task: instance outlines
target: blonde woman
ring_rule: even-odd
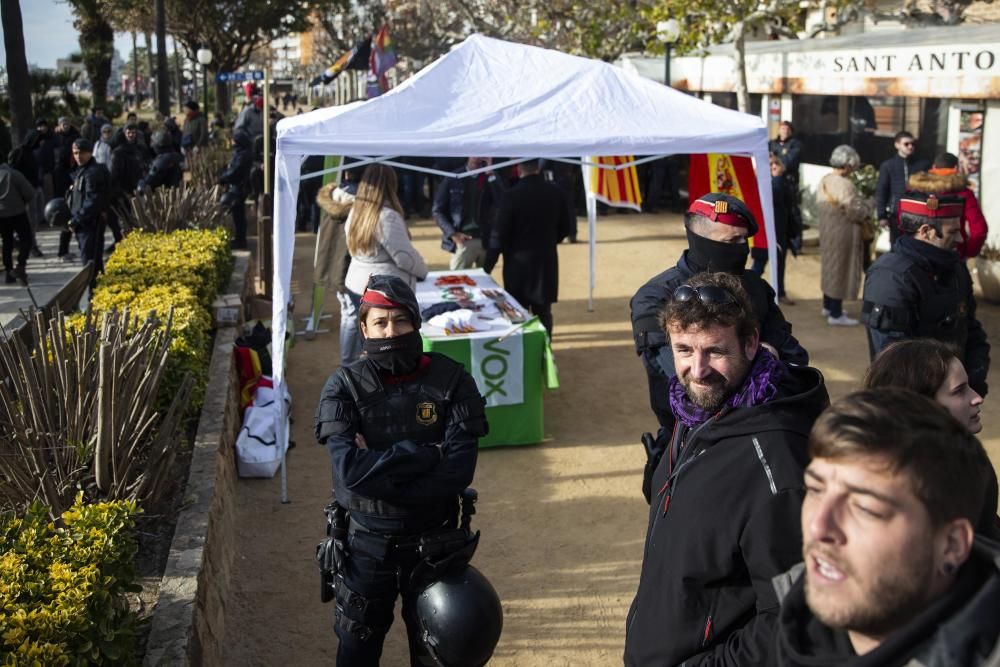
[[[817,213],[820,239],[821,259],[821,286],[823,294],[823,314],[827,316],[828,324],[835,326],[855,326],[859,322],[843,312],[843,301],[857,299],[861,284],[863,257],[862,231],[864,223],[872,214],[872,206],[859,194],[848,176],[860,163],[859,155],[851,146],[842,145],[835,148],[829,161],[833,172],[823,177],[819,184],[817,194]]]
[[[428,271],[425,261],[413,245],[402,214],[402,208],[397,195],[397,178],[393,168],[380,164],[372,164],[365,169],[358,187],[353,206],[345,224],[347,244],[351,258],[345,281],[348,296],[357,308],[371,275],[391,275],[400,278],[413,290],[417,280],[425,279]],[[352,359],[359,358],[361,350],[361,337],[356,329],[348,338],[347,345]]]

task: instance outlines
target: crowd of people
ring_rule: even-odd
[[[53,126],[48,118],[40,117],[21,142],[0,157],[0,227],[6,283],[28,284],[28,257],[44,257],[34,237],[42,222],[60,230],[57,258],[65,262],[94,262],[96,275],[102,270],[104,255],[111,253],[123,234],[118,214],[129,207],[129,200],[139,192],[178,187],[184,182],[189,158],[210,145],[225,146],[224,130],[232,129],[232,159],[217,180],[226,190],[219,204],[232,211],[235,248],[246,248],[245,199],[262,191],[263,131],[262,97],[258,94],[251,96],[230,129],[220,113],[210,123],[195,100],[186,101],[182,125],[171,116],[156,115],[153,121],[140,120],[136,112],[129,112],[118,126],[97,106],[79,122],[68,116],[58,118]],[[104,246],[105,230],[112,232],[112,244]],[[281,116],[272,112],[272,124]],[[77,249],[71,248],[75,236]]]
[[[634,345],[647,376],[651,408],[660,428],[641,437],[647,456],[641,490],[650,507],[640,578],[626,622],[625,665],[990,665],[1000,652],[1000,527],[997,474],[978,438],[990,358],[964,258],[978,250],[985,224],[949,154],[936,157],[933,167],[913,172],[904,155],[913,142],[901,135],[898,155],[882,166],[884,197],[868,202],[848,177],[860,160],[849,145],[834,150],[818,199],[824,315],[831,326],[865,325],[872,365],[856,391],[831,404],[824,379],[780,310],[791,301],[761,278],[764,258],[748,246],[760,223],[742,200],[715,192],[693,200],[683,218],[688,246],[674,265],[647,281],[630,300]],[[457,529],[459,495],[473,478],[475,439],[488,432],[480,395],[461,368],[448,381],[435,370],[440,355],[422,352],[413,288],[428,272],[408,233],[397,174],[386,166],[372,165],[320,190],[321,238],[335,251],[317,264],[317,280],[339,289],[349,317],[341,322],[343,365],[325,386],[316,415],[316,436],[330,451],[334,466],[337,559],[326,558],[340,646],[337,664],[377,665],[396,596],[402,596],[413,664],[459,640],[449,635],[428,643],[417,601],[428,580],[407,586],[414,570],[433,565],[443,577],[445,557],[426,558],[418,546]],[[504,256],[504,285],[551,328],[551,303],[556,300],[557,245],[571,234],[572,199],[545,178],[537,161],[522,162],[514,182],[492,171],[490,158],[471,157],[434,187],[432,212],[454,269],[494,266]],[[790,123],[772,146],[771,170],[778,218],[779,262],[802,232],[797,215],[798,152]],[[895,230],[893,249],[866,268],[863,224],[884,217]],[[466,531],[452,540],[458,568],[468,567],[471,535]],[[865,276],[860,322],[846,314],[843,301],[857,299]],[[466,595],[491,596],[479,585],[455,596],[458,605]],[[901,193],[892,193],[899,164],[907,181]],[[468,657],[448,664],[481,665],[484,660]]]

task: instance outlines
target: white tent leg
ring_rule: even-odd
[[[588,226],[589,266],[589,283],[588,306],[588,312],[593,312],[594,291],[596,283],[596,203],[596,199],[589,195],[586,199],[587,204]]]

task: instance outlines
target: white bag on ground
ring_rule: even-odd
[[[274,404],[274,390],[270,387],[257,387],[252,403],[245,411],[244,420],[236,441],[236,454],[239,477],[259,477],[272,478],[280,466],[284,447],[277,444]],[[284,393],[286,408],[290,407],[290,398],[286,389]]]

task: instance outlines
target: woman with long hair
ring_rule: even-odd
[[[391,275],[400,278],[413,290],[416,282],[426,277],[428,269],[423,258],[413,245],[402,214],[403,210],[397,195],[397,176],[391,167],[375,163],[366,168],[357,189],[353,206],[345,224],[347,244],[351,258],[345,281],[348,296],[357,309],[370,275]],[[352,360],[358,358],[361,352],[361,339],[357,330],[347,337],[347,352]],[[343,350],[341,358],[348,358]]]
[[[869,389],[892,386],[907,389],[930,398],[940,405],[973,434],[979,434],[983,427],[980,416],[983,397],[970,387],[966,371],[956,348],[936,339],[920,338],[899,341],[885,348],[873,361],[864,378],[863,387]],[[998,487],[995,471],[990,479],[987,496],[981,519],[975,530],[996,538],[1000,535],[1000,521],[997,517]]]

